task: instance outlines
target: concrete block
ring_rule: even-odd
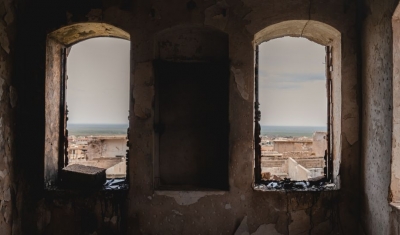
[[[106,181],[106,169],[90,166],[86,166],[78,164],[74,164],[66,167],[62,170],[62,182],[63,186],[70,188],[89,188],[87,189],[97,188],[101,187]]]

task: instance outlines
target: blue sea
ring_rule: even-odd
[[[104,136],[113,135],[126,135],[127,133],[128,124],[76,124],[68,123],[67,127],[69,135],[82,136],[87,136],[94,135],[92,136],[100,135]],[[312,137],[313,133],[317,131],[327,131],[327,128],[323,126],[261,126],[261,135],[265,136],[274,137],[300,137],[304,136],[308,137]]]
[[[73,135],[78,136],[97,136],[102,135],[100,136],[119,135],[126,135],[127,133],[128,124],[75,124],[69,123],[67,124],[68,134],[69,136]]]
[[[327,131],[327,127],[323,126],[261,126],[261,135],[263,136],[276,137],[300,137],[304,136],[308,137],[312,137],[313,133],[319,131],[325,132]]]

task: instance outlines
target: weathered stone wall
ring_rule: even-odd
[[[210,3],[196,1],[197,7],[186,12],[185,7],[177,2],[168,6],[161,2],[151,5],[162,20],[136,25],[139,35],[132,35],[132,48],[139,48],[132,53],[136,62],[148,63],[153,57],[154,47],[152,37],[153,33],[166,28],[182,24],[183,21],[194,24],[206,23],[219,28],[229,34],[231,68],[230,109],[230,191],[219,195],[211,195],[199,198],[193,193],[169,194],[165,193],[161,196],[152,190],[152,178],[153,170],[151,165],[142,166],[152,155],[152,125],[153,121],[151,117],[143,119],[134,109],[133,131],[131,140],[133,144],[130,166],[135,174],[131,176],[132,185],[136,190],[132,195],[128,219],[139,222],[139,227],[132,226],[128,231],[140,233],[156,233],[160,230],[167,234],[180,233],[184,234],[191,230],[202,231],[207,228],[211,234],[223,233],[232,234],[238,222],[246,215],[251,233],[263,224],[274,224],[278,232],[284,234],[310,230],[309,218],[306,211],[283,211],[291,215],[284,219],[279,214],[284,212],[278,208],[275,212],[264,203],[279,204],[279,200],[285,200],[282,194],[255,192],[250,188],[253,178],[252,160],[253,156],[252,142],[253,114],[253,74],[254,62],[252,40],[255,33],[270,25],[284,20],[309,18],[309,1],[303,1],[249,1],[243,2],[227,1],[226,6],[222,2],[216,5]],[[345,133],[349,138],[342,145],[346,147],[342,152],[342,176],[343,198],[340,205],[341,226],[327,222],[323,225],[318,222],[311,223],[324,227],[326,234],[330,229],[342,227],[344,232],[357,234],[358,170],[358,114],[356,113],[344,123],[345,127],[356,126],[350,133],[347,129]],[[355,10],[350,6],[345,6],[336,1],[312,1],[311,19],[320,20],[335,27],[343,34],[342,44],[345,65],[355,65],[354,36],[354,15],[346,15]],[[154,80],[147,68],[140,65],[134,71],[138,74],[150,74],[146,77],[134,76],[135,84],[150,84],[147,86],[135,87],[134,93],[150,87]],[[350,76],[343,80],[346,89],[343,96],[343,103],[357,95],[357,81],[351,80],[357,76]],[[201,16],[202,9],[216,9],[211,18],[207,14],[205,19]],[[195,204],[177,206],[176,203],[196,197]],[[166,12],[180,12],[184,13],[164,21]],[[343,75],[356,75],[355,67],[349,66]],[[356,103],[342,113],[358,112]],[[158,206],[155,210],[148,212],[147,208],[152,205]],[[182,217],[174,215],[177,210]],[[305,197],[314,195],[305,193]],[[267,206],[261,210],[261,205]],[[324,220],[318,216],[310,219],[317,218]],[[283,229],[279,224],[284,224]],[[213,228],[212,224],[218,224]],[[337,11],[331,9],[342,9]]]
[[[88,149],[86,153],[88,160],[93,160],[93,158],[106,157],[116,157],[117,155],[121,156],[125,156],[127,147],[126,146],[126,139],[123,137],[119,139],[95,139],[88,141]]]
[[[45,117],[46,126],[45,131],[45,177],[44,175],[46,185],[54,184],[58,177],[58,169],[59,137],[59,129],[61,124],[60,121],[59,102],[45,102],[45,108],[46,112]],[[61,50],[63,47],[51,39],[46,41],[46,50],[50,52],[46,57],[46,59],[45,96],[45,101],[59,101],[61,96],[60,91],[60,81],[61,71],[60,67],[61,63]]]
[[[13,218],[14,198],[16,191],[15,185],[13,181],[13,162],[15,150],[14,141],[14,137],[15,123],[14,116],[17,103],[17,93],[14,85],[12,81],[13,63],[12,63],[15,52],[16,10],[15,1],[0,1],[0,234],[11,234],[13,223]]]
[[[233,234],[243,219],[247,222],[244,229],[251,233],[268,228],[280,234],[358,234],[359,194],[358,179],[359,175],[358,104],[354,98],[358,93],[356,70],[355,4],[350,1],[324,0],[278,0],[266,1],[262,0],[190,1],[124,1],[80,1],[76,0],[60,1],[49,1],[20,0],[18,7],[22,16],[18,21],[16,45],[18,49],[15,62],[17,69],[14,81],[19,92],[16,164],[18,171],[15,181],[17,185],[14,234],[191,234],[195,231],[202,234]],[[343,122],[340,135],[346,137],[341,144],[341,189],[333,192],[257,192],[252,189],[253,177],[253,135],[254,35],[265,27],[286,20],[305,20],[309,19],[323,22],[337,29],[342,35],[342,61],[346,68],[341,74],[347,78],[340,82],[345,89],[340,95],[343,102],[353,102],[342,112],[345,116],[335,119]],[[85,195],[63,192],[48,192],[43,190],[44,142],[44,97],[46,34],[68,24],[93,20],[108,23],[129,32],[131,36],[132,92],[130,118],[130,147],[129,170],[130,190],[126,196],[115,197],[102,194]],[[229,57],[231,64],[229,103],[230,137],[229,191],[199,192],[169,191],[153,191],[154,124],[153,102],[154,88],[153,60],[157,58],[155,41],[159,33],[177,26],[191,27],[213,27],[229,35]],[[195,45],[190,38],[179,42]]]
[[[313,142],[294,142],[290,141],[286,142],[282,141],[274,141],[274,148],[273,150],[279,152],[277,153],[294,152],[307,151],[311,151],[312,149]]]
[[[363,198],[362,211],[363,229],[366,234],[389,234],[390,201],[389,188],[390,182],[392,143],[392,111],[393,105],[392,96],[393,92],[392,77],[393,70],[392,55],[392,16],[398,1],[394,0],[381,1],[373,0],[367,0],[363,9],[364,22],[362,36],[362,98],[363,102],[362,143],[362,149],[363,155],[362,168]]]
[[[314,152],[308,151],[291,151],[289,152],[282,152],[282,157],[289,158],[289,157],[296,158],[296,159],[299,158],[304,158],[317,157],[312,153]]]
[[[327,133],[323,132],[317,132],[313,134],[313,139],[312,150],[316,157],[323,157],[325,154],[326,149],[327,151],[327,143],[326,136],[327,138]]]

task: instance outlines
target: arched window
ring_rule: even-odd
[[[129,75],[130,35],[122,30],[110,25],[102,23],[83,23],[64,27],[49,34],[47,39],[46,60],[46,87],[45,116],[46,122],[45,129],[45,183],[47,187],[57,184],[71,185],[85,187],[101,187],[105,182],[107,178],[126,177],[127,156],[127,138],[129,103]]]
[[[320,185],[321,182],[338,183],[338,176],[340,149],[337,145],[340,141],[340,118],[332,118],[335,116],[339,117],[341,106],[340,90],[341,80],[341,42],[340,33],[330,26],[320,22],[298,20],[300,21],[286,21],[268,27],[256,34],[255,38],[256,56],[255,107],[255,176],[256,185],[265,185],[261,188],[276,189],[281,189],[295,184],[296,181],[310,181],[310,184],[302,184],[306,188],[313,185]],[[311,57],[312,52],[320,64],[311,65],[306,63]],[[307,86],[316,86],[313,91],[300,85],[300,81],[312,81]],[[295,43],[299,43],[297,47],[307,47],[309,51],[302,51],[303,55],[296,55],[297,50]],[[297,38],[280,38],[286,36],[309,38],[310,41]],[[289,179],[292,183],[283,185]],[[267,72],[263,66],[269,67]],[[273,53],[277,58],[270,57]],[[290,89],[283,92],[282,88]],[[268,62],[274,66],[267,66]],[[281,88],[280,94],[276,93]],[[285,57],[282,61],[279,57]],[[303,103],[295,103],[302,100]]]

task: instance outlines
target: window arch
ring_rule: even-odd
[[[261,148],[260,127],[259,123],[260,119],[258,96],[258,45],[264,42],[274,39],[286,36],[297,37],[303,37],[326,47],[327,51],[327,69],[326,71],[328,79],[331,82],[329,91],[330,97],[328,116],[330,117],[328,127],[328,142],[327,169],[326,174],[328,181],[335,183],[338,189],[340,186],[339,173],[339,169],[341,150],[341,133],[342,123],[341,114],[342,106],[341,83],[342,79],[341,50],[341,35],[339,31],[331,26],[321,22],[310,20],[289,20],[268,26],[255,34],[254,41],[254,46],[256,50],[255,63],[256,70],[255,73],[255,137],[255,178],[256,184],[262,182],[261,175]]]
[[[61,182],[61,169],[68,165],[67,150],[66,111],[65,99],[66,79],[66,59],[69,47],[84,40],[100,37],[111,37],[130,40],[130,35],[123,30],[111,25],[104,23],[78,23],[61,28],[48,34],[46,44],[46,65],[45,88],[45,167],[44,178],[46,187],[52,186]]]

